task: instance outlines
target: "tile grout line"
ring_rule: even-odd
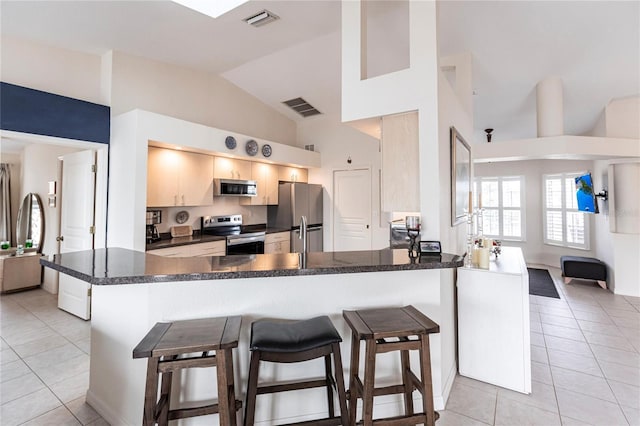
[[[62,404],[35,417],[26,420],[19,424],[24,424],[40,417],[58,408],[63,407],[82,425],[85,425],[67,406],[43,379],[33,370],[29,364],[25,362],[23,357],[16,352],[19,358],[42,384],[44,385],[46,389],[50,391],[53,396]],[[39,317],[33,313],[29,307],[21,304],[17,299],[15,302],[16,303],[35,317],[44,325],[71,344],[76,347],[76,345],[66,337],[46,323]],[[9,343],[5,341],[10,348],[15,352],[15,349]],[[22,397],[31,395],[36,392],[32,392]],[[55,383],[60,383],[64,379]],[[14,401],[23,397],[15,399],[12,401]],[[83,353],[82,349],[78,348]],[[40,353],[47,352],[45,351]],[[77,376],[75,375],[71,377]],[[90,422],[86,424],[92,423]]]
[[[619,409],[628,424],[630,423],[625,412],[624,412],[618,398],[613,390],[605,373],[601,366],[599,361],[594,352],[589,341],[587,340],[583,330],[579,327],[578,329],[583,336],[591,354],[592,354],[598,368],[601,372],[604,380],[616,401]],[[554,390],[554,394],[556,397],[556,402],[558,405],[558,412],[559,410],[561,425],[562,423],[562,415],[560,411],[560,404],[558,400],[556,389],[555,381],[551,367],[551,363],[549,359],[549,367],[551,374],[551,378],[553,385]],[[562,293],[565,299],[564,299],[575,320],[575,314],[573,309],[566,299],[566,294],[563,288]],[[605,309],[605,315],[609,316],[608,311],[607,313]],[[578,372],[584,374],[589,374],[582,372]],[[580,392],[576,392],[574,393],[581,394]],[[546,337],[545,339],[545,345],[546,343]],[[596,375],[592,377],[597,377]],[[589,396],[588,394],[584,396]],[[609,400],[605,402],[610,402]],[[557,366],[555,367],[562,368]],[[547,335],[543,333],[545,336]]]
[[[614,398],[619,409],[628,424],[631,424],[627,416],[620,403],[620,401],[615,393],[612,388],[608,378],[603,370],[599,360],[594,352],[590,342],[587,340],[581,327],[580,329],[581,333],[582,333],[586,343],[595,360],[598,367],[602,374],[602,377]],[[598,303],[605,313],[606,317],[610,317],[609,313],[607,312],[597,299],[593,299]],[[574,310],[569,303],[568,306],[575,318]],[[614,322],[613,326],[617,328],[617,324]],[[552,375],[552,381],[553,379],[553,373]],[[625,336],[625,340],[627,340]],[[579,394],[579,392],[575,392]]]

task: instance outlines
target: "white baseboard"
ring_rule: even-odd
[[[111,425],[127,425],[126,421],[118,415],[118,413],[113,411],[91,392],[90,388],[86,395],[86,403],[92,407],[98,414]],[[141,419],[142,421],[142,414]]]
[[[446,378],[444,385],[443,391],[441,396],[435,399],[434,404],[435,402],[435,410],[444,410],[450,394],[452,387],[454,383],[457,372],[457,362],[454,362]],[[440,401],[437,400],[440,399]]]

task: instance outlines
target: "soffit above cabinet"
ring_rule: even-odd
[[[159,147],[183,150],[233,158],[307,168],[320,168],[320,153],[264,139],[229,131],[206,126],[191,122],[142,110],[134,110],[114,118],[114,122],[118,121],[127,122],[135,127],[136,138],[145,141],[150,145]],[[245,146],[249,140],[255,140],[259,147],[258,154],[251,156],[246,153]],[[237,143],[235,149],[228,149],[225,144],[225,139],[229,136],[233,136]],[[266,143],[271,146],[271,153],[270,157],[263,157],[262,148]]]

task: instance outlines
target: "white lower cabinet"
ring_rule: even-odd
[[[265,254],[290,253],[290,232],[286,231],[288,232],[283,232],[268,234],[265,237],[265,243],[264,250]]]
[[[459,267],[457,281],[459,369],[460,375],[524,393],[531,394],[531,373],[529,287],[528,274],[521,249],[513,247],[502,247],[502,253],[497,260],[490,260],[490,270]]]
[[[210,256],[224,256],[226,253],[226,240],[219,240],[221,241],[216,241],[204,243],[198,243],[174,247],[152,250],[151,250],[146,253],[168,257],[187,257]]]
[[[226,253],[226,240],[211,242],[194,244],[190,246],[191,256],[224,256]]]

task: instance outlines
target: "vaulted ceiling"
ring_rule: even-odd
[[[302,118],[282,105],[282,101],[301,96],[326,115],[340,119],[340,29],[341,9],[340,0],[250,1],[216,19],[211,18],[169,1],[4,1],[0,3],[1,34],[97,55],[113,50],[219,74],[294,120],[314,120],[318,117]],[[475,141],[483,140],[484,128],[495,128],[494,141],[536,137],[535,85],[547,76],[560,76],[564,84],[565,134],[584,135],[592,129],[610,99],[640,94],[640,2],[590,1],[440,1],[438,5],[438,42],[441,55],[471,52],[473,60],[474,114]],[[272,11],[282,19],[258,28],[249,26],[241,20],[264,9]]]

